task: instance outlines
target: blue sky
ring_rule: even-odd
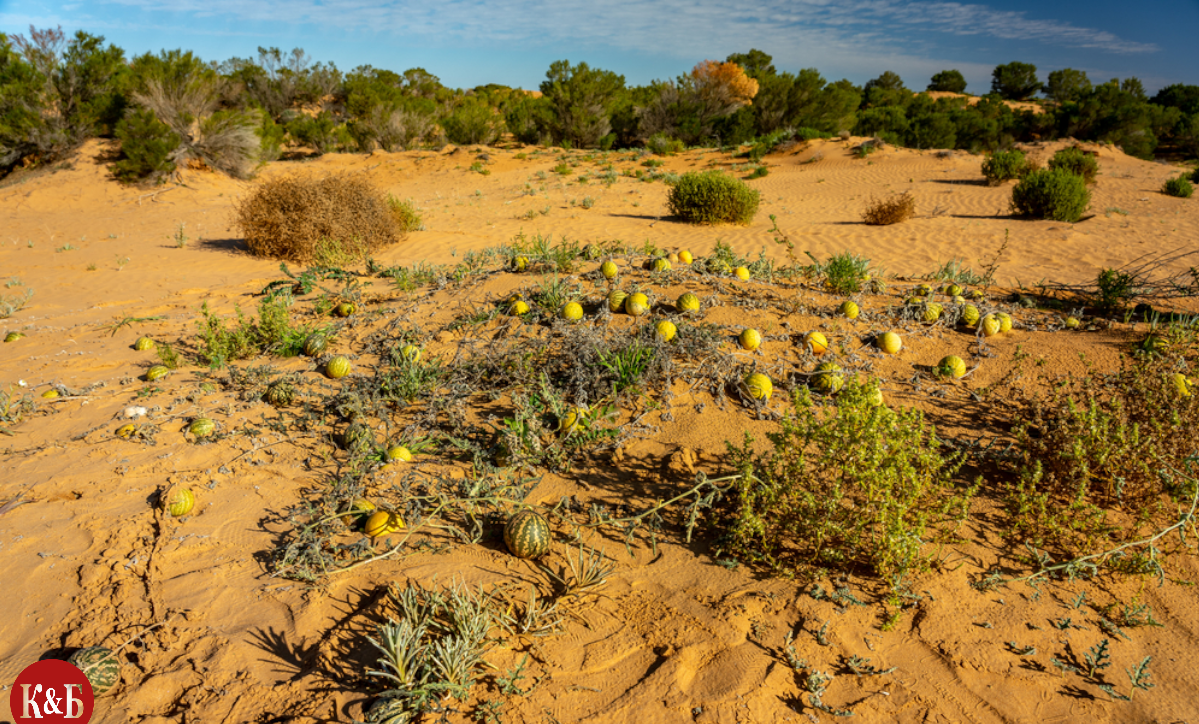
[[[758,48],[772,55],[779,71],[815,67],[830,81],[846,77],[859,84],[889,69],[899,73],[909,87],[921,90],[937,70],[961,69],[972,93],[987,93],[993,66],[1016,60],[1036,64],[1042,82],[1050,71],[1066,67],[1085,70],[1094,82],[1137,75],[1150,92],[1172,83],[1198,84],[1199,0],[1151,0],[1141,5],[1119,0],[1055,2],[1008,1],[985,4],[891,0],[536,0],[523,2],[471,0],[91,0],[87,2],[47,0],[0,0],[0,33],[26,33],[29,25],[87,31],[104,36],[131,55],[171,48],[190,49],[206,60],[256,56],[257,46],[303,47],[314,60],[333,62],[344,71],[362,64],[399,71],[419,65],[450,87],[470,87],[490,82],[536,89],[553,60],[583,61],[622,74],[631,85],[680,75],[700,61]]]

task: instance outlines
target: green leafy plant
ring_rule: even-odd
[[[749,224],[756,213],[760,199],[760,193],[739,180],[718,171],[686,172],[668,191],[668,206],[671,214],[678,216],[688,222],[708,224],[724,223]]]
[[[1194,187],[1190,180],[1187,179],[1186,175],[1182,175],[1167,180],[1162,187],[1162,193],[1171,196],[1181,198],[1187,198],[1191,197],[1194,191]]]
[[[1062,168],[1033,171],[1027,175],[1013,188],[1011,206],[1014,212],[1041,219],[1070,222],[1077,222],[1090,206],[1090,195],[1083,177]]]
[[[965,460],[960,453],[945,454],[934,430],[917,410],[895,410],[871,403],[873,385],[850,379],[840,393],[834,406],[818,407],[804,387],[793,392],[794,410],[781,421],[779,431],[767,434],[773,449],[758,455],[749,436],[741,447],[729,445],[730,463],[741,475],[732,493],[726,527],[728,550],[746,559],[761,562],[780,572],[833,568],[847,571],[861,567],[885,577],[928,568],[934,555],[925,548],[935,536],[950,535],[966,518],[975,487],[955,488],[952,479]]]
[[[1025,169],[1026,161],[1024,153],[1018,150],[1011,150],[1007,151],[997,151],[989,156],[982,164],[982,173],[991,186],[999,185],[1008,180],[1019,178]]]
[[[1061,169],[1082,177],[1087,185],[1093,184],[1098,172],[1098,163],[1095,157],[1077,148],[1066,148],[1056,152],[1047,165],[1050,170],[1056,170]]]

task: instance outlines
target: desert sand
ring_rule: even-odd
[[[231,225],[233,204],[253,185],[192,168],[179,182],[144,190],[113,182],[102,161],[109,148],[91,141],[68,169],[19,177],[0,187],[0,282],[20,279],[3,293],[35,290],[30,303],[0,326],[27,336],[0,346],[0,389],[33,393],[37,408],[0,440],[0,506],[0,553],[0,683],[9,684],[26,665],[55,652],[124,642],[121,684],[96,704],[96,722],[327,722],[359,720],[382,685],[367,674],[379,656],[366,638],[388,613],[388,583],[545,584],[537,568],[508,554],[492,530],[483,542],[372,562],[313,586],[271,574],[274,553],[293,526],[287,513],[335,470],[338,454],[328,443],[296,442],[260,424],[273,408],[198,386],[208,370],[185,364],[145,397],[139,378],[156,357],[131,349],[139,335],[172,342],[192,338],[202,302],[222,314],[255,310],[262,287],[282,277],[278,261],[251,257]],[[614,535],[591,540],[616,563],[607,584],[550,636],[495,649],[487,662],[506,673],[529,651],[525,696],[502,696],[489,670],[471,700],[444,714],[450,722],[483,721],[480,702],[504,699],[504,722],[826,722],[781,652],[789,632],[813,668],[835,674],[823,701],[868,722],[1199,722],[1199,565],[1193,557],[1175,556],[1167,583],[1129,578],[1044,583],[1040,597],[1024,585],[980,593],[969,584],[1006,555],[995,501],[982,497],[965,542],[945,552],[945,565],[913,582],[915,600],[892,631],[882,631],[878,582],[856,576],[822,582],[829,591],[846,585],[866,606],[816,599],[810,585],[716,564],[710,540],[685,543],[673,518],[654,547],[640,537],[630,554]],[[336,155],[270,164],[259,175],[357,173],[421,210],[425,228],[376,256],[380,265],[453,264],[465,254],[538,233],[593,243],[614,239],[707,255],[720,240],[748,256],[786,262],[785,250],[772,241],[770,214],[796,247],[821,259],[849,249],[890,277],[888,297],[866,298],[866,309],[896,302],[913,284],[954,258],[979,271],[1008,241],[995,276],[1005,290],[1050,281],[1077,285],[1143,255],[1199,248],[1199,200],[1166,197],[1158,189],[1178,170],[1095,145],[1101,171],[1088,216],[1076,224],[1011,218],[1010,185],[987,187],[976,155],[888,148],[858,159],[851,141],[818,141],[766,159],[771,174],[748,182],[763,193],[761,208],[750,226],[693,226],[668,217],[665,184],[622,176],[606,187],[585,162],[565,182],[552,173],[560,152],[517,148]],[[710,398],[684,388],[620,449],[585,459],[568,474],[543,474],[527,501],[550,506],[562,496],[637,509],[685,488],[696,472],[725,474],[724,442],[776,427],[735,404],[697,408]],[[970,392],[1004,379],[1019,348],[1063,374],[1082,373],[1080,355],[1109,370],[1146,328],[1122,323],[1078,332],[1048,331],[1058,311],[1013,309],[1019,322],[968,380],[936,398],[909,381],[946,354],[967,355],[974,336],[939,329],[909,334],[904,353],[877,366],[889,404],[919,406],[947,439],[988,439],[1007,434]],[[1154,688],[1122,703],[1049,663],[1105,639],[1093,608],[1071,604],[1082,590],[1097,605],[1140,596],[1161,623],[1113,641],[1108,681],[1126,690],[1124,670],[1152,654]],[[404,295],[377,278],[366,294],[368,309],[402,308],[419,326],[428,354],[452,354],[464,335],[446,326],[472,303],[494,302],[537,279],[502,270],[469,287]],[[786,316],[775,308],[714,307],[707,322],[853,337],[875,330],[877,322],[834,319],[837,298],[807,290],[805,309]],[[916,196],[917,218],[891,227],[865,227],[859,217],[869,199],[906,190]],[[197,490],[197,511],[178,522],[155,510],[152,496],[170,482]],[[195,445],[182,431],[202,411],[228,431],[249,423],[261,432]],[[710,149],[667,158],[662,169],[679,172],[744,162]],[[130,405],[147,406],[147,438],[114,436]],[[308,357],[239,361],[235,366],[269,364],[319,380]],[[338,338],[344,354],[387,321],[383,312]],[[469,476],[469,467],[429,453],[412,464],[449,475]],[[857,678],[839,663],[853,655],[891,673]],[[617,172],[643,168],[631,153],[611,153]],[[785,355],[786,340],[768,339],[763,353]],[[1029,149],[1043,163],[1061,142]],[[469,169],[484,150],[489,176]],[[548,564],[563,566],[565,546],[557,544]],[[671,300],[687,286],[684,279],[661,293]],[[57,384],[61,398],[39,397]],[[5,690],[0,720],[10,717]]]

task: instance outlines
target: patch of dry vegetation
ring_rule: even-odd
[[[915,213],[915,198],[908,192],[883,199],[873,199],[867,207],[862,216],[864,223],[868,225],[889,225],[902,222],[912,217]]]
[[[319,254],[328,254],[330,245],[336,245],[338,253],[357,259],[401,240],[407,231],[419,226],[419,219],[409,205],[393,202],[363,179],[349,176],[334,176],[318,179],[293,176],[265,181],[236,207],[235,225],[243,234],[250,251],[256,255],[301,262],[313,261]]]

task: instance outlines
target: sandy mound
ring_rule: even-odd
[[[194,341],[202,302],[222,315],[255,310],[265,285],[284,278],[278,262],[248,256],[230,223],[231,205],[250,185],[194,171],[180,183],[152,189],[121,188],[107,176],[101,143],[91,143],[70,168],[0,187],[0,260],[7,297],[32,288],[32,301],[0,326],[27,336],[0,346],[0,390],[32,394],[36,406],[0,440],[0,509],[0,573],[12,593],[0,605],[0,682],[7,685],[33,660],[83,646],[122,644],[123,683],[98,704],[95,722],[358,720],[383,686],[368,674],[380,656],[366,638],[394,611],[388,584],[506,586],[518,603],[530,584],[551,590],[545,572],[506,553],[493,520],[474,543],[433,531],[428,545],[311,582],[278,575],[277,555],[308,519],[295,511],[344,472],[345,456],[322,426],[247,397],[228,375],[187,364],[154,385],[139,379],[156,355],[131,349],[141,334],[187,346]],[[641,530],[629,545],[610,530],[588,535],[614,566],[599,594],[563,603],[563,623],[548,637],[502,637],[470,698],[450,703],[445,720],[528,722],[828,721],[783,651],[789,633],[810,670],[834,675],[822,702],[877,722],[1188,721],[1198,719],[1199,605],[1192,588],[1199,566],[1182,557],[1165,586],[1124,578],[977,592],[970,583],[1004,556],[995,500],[984,500],[964,543],[945,549],[943,568],[909,582],[911,597],[893,629],[884,631],[878,584],[855,576],[822,581],[822,591],[725,562],[708,536],[687,544],[675,510],[654,542]],[[699,281],[685,268],[656,281],[621,257],[622,273],[650,287],[666,305],[689,288],[712,298],[703,319],[728,336],[751,324],[768,337],[761,355],[736,357],[736,364],[807,365],[794,339],[820,328],[881,378],[889,404],[922,408],[946,439],[991,439],[1009,430],[977,392],[1004,381],[1020,348],[1065,374],[1118,367],[1121,353],[1146,327],[1120,323],[1075,333],[1058,331],[1063,312],[1006,306],[1004,290],[990,296],[1019,320],[961,385],[930,386],[926,371],[947,353],[974,361],[975,337],[952,328],[912,326],[903,355],[885,359],[859,342],[888,326],[886,313],[916,282],[955,258],[979,272],[997,257],[999,285],[1089,284],[1100,270],[1171,250],[1199,251],[1199,204],[1158,193],[1175,170],[1094,145],[1101,169],[1089,216],[1075,225],[1010,218],[1010,186],[985,186],[978,155],[887,148],[858,159],[851,141],[819,141],[767,159],[769,176],[749,182],[763,193],[758,218],[747,227],[693,227],[666,216],[666,185],[649,174],[730,167],[745,176],[744,161],[713,151],[688,152],[649,168],[634,153],[566,154],[572,173],[559,176],[560,150],[474,149],[331,156],[268,166],[261,175],[355,173],[421,208],[425,227],[375,260],[383,267],[460,263],[467,254],[538,234],[598,246],[612,240],[708,255],[723,243],[750,259],[789,260],[775,233],[793,239],[799,262],[852,250],[892,276],[888,292],[863,296],[864,316],[853,322],[832,316],[840,299],[817,288]],[[657,392],[620,411],[629,433],[617,446],[581,456],[569,472],[536,471],[526,502],[551,508],[564,498],[629,514],[684,491],[698,473],[725,474],[725,440],[764,439],[785,407],[780,393],[761,417],[678,379],[666,403]],[[350,355],[356,373],[342,382],[326,380],[307,357],[237,362],[298,375],[310,400],[356,383],[383,362],[370,346],[411,334],[430,355],[450,359],[486,344],[530,345],[553,334],[548,326],[519,324],[506,315],[478,316],[516,290],[535,291],[543,276],[494,269],[460,284],[444,278],[405,292],[384,278],[364,279],[362,309],[341,324],[332,352]],[[1077,660],[1102,638],[1114,638],[1106,681],[1127,692],[1124,670],[1151,654],[1153,690],[1115,702],[1088,679],[1060,674],[1049,658]],[[1127,640],[1102,633],[1094,606],[1138,597],[1164,626],[1129,629]],[[866,227],[859,218],[869,200],[907,190],[917,198],[917,218],[894,226]],[[605,288],[594,272],[598,259],[562,276],[582,288],[591,325],[624,333],[638,325],[624,316],[594,322]],[[411,469],[447,480],[472,480],[472,462],[443,448],[419,454]],[[172,483],[197,491],[197,510],[179,522],[152,507],[158,490]],[[505,401],[479,396],[463,414],[464,429],[485,428],[487,414],[511,415]],[[219,439],[197,445],[183,431],[200,414],[217,420]],[[395,434],[425,412],[399,405],[388,425]],[[296,305],[305,322],[330,323],[316,312],[319,289]],[[499,683],[528,654],[519,696]],[[383,497],[406,478],[394,471],[371,475]],[[129,437],[116,436],[130,406],[147,408]],[[560,539],[545,566],[563,569],[571,549]],[[853,656],[888,673],[856,676],[845,663]],[[1042,162],[1064,143],[1028,149]],[[347,552],[364,538],[346,533]],[[1088,606],[1072,605],[1085,589]]]

